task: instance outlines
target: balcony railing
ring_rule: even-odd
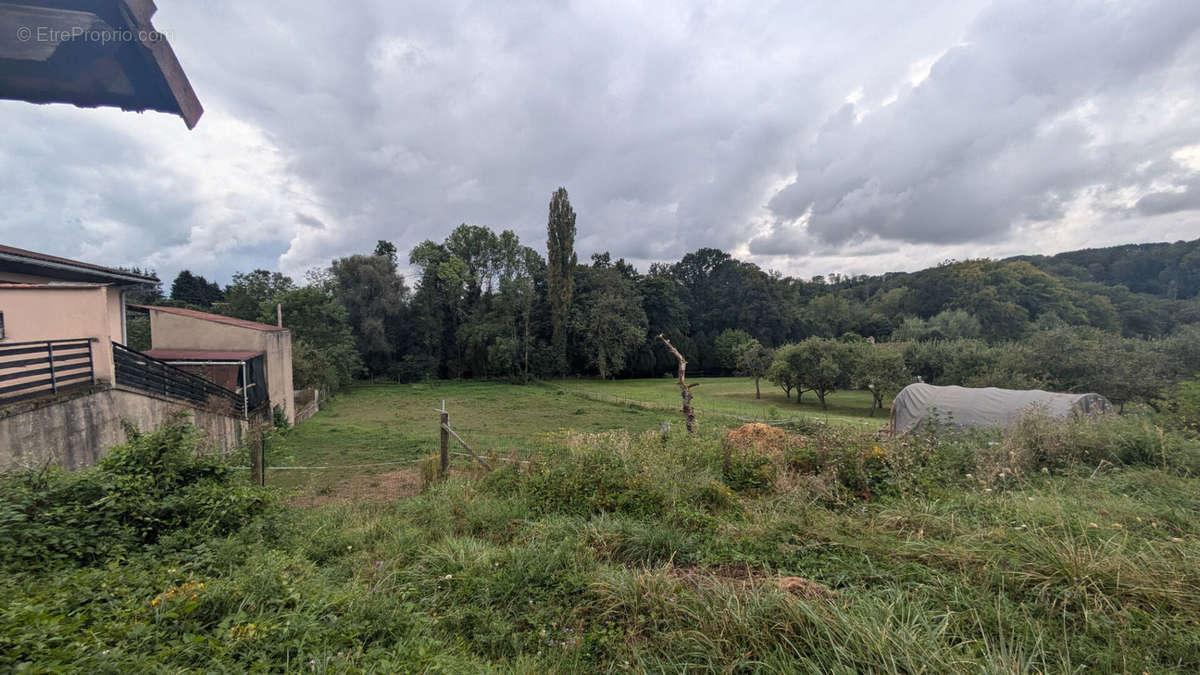
[[[230,415],[246,417],[245,401],[242,395],[224,388],[206,379],[113,342],[113,350],[116,384],[190,403],[203,408]]]
[[[61,390],[93,384],[94,380],[92,341],[86,338],[5,343],[0,344],[0,405],[37,397],[58,394]]]

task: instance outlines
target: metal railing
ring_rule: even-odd
[[[87,338],[0,343],[0,405],[36,397],[56,394],[63,389],[93,384],[94,380],[92,341]]]
[[[114,342],[113,347],[115,378],[117,384],[186,402],[225,414],[245,417],[247,413],[243,396],[220,386],[206,379]]]

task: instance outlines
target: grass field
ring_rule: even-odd
[[[657,433],[661,421],[679,413],[592,400],[543,386],[518,387],[492,383],[445,383],[434,386],[382,385],[352,387],[312,419],[272,441],[272,460],[297,464],[405,461],[434,453],[442,398],[462,436],[485,451],[521,451],[532,463],[505,465],[490,475],[462,461],[450,481],[426,483],[411,466],[360,469],[370,475],[408,474],[414,481],[405,497],[282,509],[251,520],[231,535],[194,541],[181,536],[87,566],[45,560],[0,574],[0,668],[36,672],[282,671],[297,672],[981,672],[1197,672],[1200,658],[1200,442],[1136,417],[1058,427],[1035,419],[1008,434],[876,440],[868,425],[839,425],[867,405],[848,395],[830,426],[799,436],[767,435],[767,446],[729,445],[725,423],[708,422],[697,435]],[[670,381],[566,383],[590,392],[672,403]],[[339,489],[340,473],[270,471],[269,482],[289,493]],[[706,381],[701,387],[730,414],[742,414],[744,380]],[[20,493],[2,493],[0,535],[17,521]],[[47,542],[67,532],[48,527]]]
[[[428,384],[400,384],[358,385],[329,402],[317,416],[269,443],[268,466],[335,466],[352,468],[327,470],[267,470],[271,485],[323,493],[355,473],[377,474],[395,470],[400,462],[409,462],[439,452],[439,411],[444,400],[452,428],[478,452],[501,455],[535,453],[552,446],[568,432],[594,432],[625,429],[635,432],[659,428],[662,420],[676,420],[680,414],[623,405],[619,406],[568,395],[537,386],[514,386],[502,383],[465,381]],[[457,464],[469,464],[468,460],[456,455]]]
[[[702,422],[705,415],[777,420],[801,418],[837,424],[878,428],[887,422],[887,406],[891,400],[884,400],[885,409],[871,415],[872,397],[867,391],[840,391],[827,396],[827,409],[822,410],[814,394],[806,393],[798,404],[795,394],[789,399],[782,390],[764,380],[760,382],[761,398],[755,398],[754,378],[728,377],[724,378],[696,378],[688,381],[700,385],[693,390],[694,397],[693,406]],[[611,397],[620,401],[643,402],[667,409],[677,410],[680,405],[680,393],[675,379],[658,378],[623,380],[559,380],[546,383],[550,387]]]

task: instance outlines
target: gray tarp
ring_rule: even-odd
[[[921,383],[906,386],[893,400],[891,422],[893,432],[900,434],[907,433],[935,414],[939,421],[958,428],[977,427],[1002,427],[1010,425],[1026,412],[1035,410],[1054,418],[1063,419],[1075,412],[1094,413],[1106,411],[1111,407],[1108,400],[1096,393],[1078,394],[1054,393],[1038,390],[1010,390],[995,388],[970,388],[955,386],[937,386]]]

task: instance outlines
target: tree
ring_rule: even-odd
[[[614,268],[583,268],[581,290],[572,310],[571,331],[577,338],[576,343],[589,367],[594,367],[602,379],[624,370],[630,356],[646,337],[647,320],[633,282],[623,276]]]
[[[171,290],[171,300],[183,304],[206,308],[211,307],[214,302],[220,302],[224,300],[224,295],[217,283],[207,281],[203,276],[195,275],[185,269],[180,272],[172,283]]]
[[[393,364],[399,337],[395,334],[407,300],[408,292],[403,280],[397,273],[395,263],[385,256],[354,255],[333,261],[330,270],[334,294],[347,310],[348,323],[355,338],[358,351],[371,376],[386,373]]]
[[[794,343],[790,343],[782,346],[777,349],[765,375],[768,380],[785,391],[785,396],[789,399],[793,389],[797,389],[797,403],[800,402],[803,392],[800,388],[800,383],[796,373],[792,366],[794,358],[794,353],[798,351],[799,345]]]
[[[264,306],[270,305],[270,315],[269,323],[275,323],[274,300],[275,296],[295,288],[295,284],[291,278],[278,272],[270,272],[264,269],[257,269],[248,273],[235,273],[230,284],[225,289],[225,302],[224,313],[230,316],[250,320],[257,320],[266,313]]]
[[[161,281],[157,279],[155,272],[150,269],[143,269],[136,267],[120,267],[121,270],[130,272],[136,275],[153,277],[155,281],[127,287],[125,291],[126,304],[143,305],[152,305],[160,303],[164,298]]]
[[[832,339],[813,337],[780,349],[772,367],[777,369],[776,376],[794,384],[797,389],[810,390],[816,394],[823,410],[827,409],[826,396],[848,385],[853,367],[853,345],[844,344]]]
[[[314,387],[331,394],[349,384],[352,378],[360,373],[361,365],[348,321],[346,308],[338,301],[330,288],[312,285],[280,292],[271,300],[281,305],[284,324],[291,332],[293,340],[293,352],[292,356],[294,385],[298,388]],[[274,323],[275,315],[273,302],[256,318],[261,321]]]
[[[903,352],[896,349],[867,343],[861,343],[854,346],[859,352],[855,361],[852,381],[855,387],[869,390],[873,395],[872,417],[877,409],[881,409],[885,399],[893,397],[904,387],[911,382],[911,376],[905,364]]]
[[[732,371],[737,369],[739,356],[744,346],[755,339],[750,334],[743,330],[737,329],[726,329],[720,333],[714,341],[714,350],[721,366]]]
[[[377,244],[372,255],[388,258],[394,265],[397,261],[397,250],[394,244],[386,240],[377,240]]]
[[[578,259],[573,249],[576,230],[576,216],[570,204],[566,189],[560,186],[553,194],[549,205],[547,250],[547,281],[549,301],[551,310],[552,344],[561,371],[565,372],[567,360],[566,323],[571,313],[571,306],[574,293],[574,270]]]
[[[749,341],[740,344],[738,350],[736,358],[736,368],[738,373],[747,376],[753,377],[755,381],[756,399],[761,398],[760,387],[760,379],[766,375],[774,359],[774,351],[765,347],[754,338]]]

